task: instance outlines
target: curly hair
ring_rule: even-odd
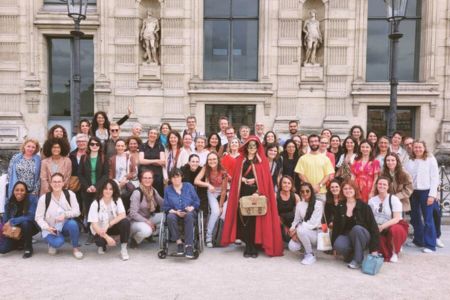
[[[52,149],[54,145],[59,145],[61,150],[60,156],[65,157],[69,154],[70,150],[70,146],[66,139],[62,138],[51,138],[46,141],[45,142],[43,146],[43,154],[47,157],[51,157],[52,155]]]
[[[96,132],[96,131],[99,127],[99,125],[97,121],[98,116],[101,115],[105,120],[103,127],[109,131],[110,122],[107,116],[106,112],[102,111],[97,111],[99,112],[96,112],[93,118],[91,125],[91,136],[95,136]]]
[[[109,183],[111,185],[113,190],[113,194],[112,197],[114,202],[118,202],[117,201],[120,197],[120,190],[118,185],[116,181],[112,179],[108,179],[108,180],[104,182],[98,191],[97,190],[96,200],[99,201],[103,198],[103,193]]]
[[[62,129],[63,133],[63,138],[68,139],[68,135],[66,129],[61,125],[57,124],[53,126],[48,130],[47,136],[47,140],[48,139],[56,138],[54,136],[54,131],[59,128]]]
[[[25,146],[29,143],[33,143],[36,147],[35,152],[34,150],[33,155],[39,153],[40,149],[40,145],[38,140],[34,138],[26,138],[22,144],[20,148],[20,152],[23,153],[25,152]]]

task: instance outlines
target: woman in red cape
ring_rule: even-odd
[[[223,230],[221,243],[224,246],[231,244],[238,238],[242,239],[246,244],[246,248],[244,254],[245,257],[257,257],[256,245],[261,247],[268,256],[283,256],[283,245],[280,228],[280,220],[278,214],[272,180],[269,168],[269,163],[264,153],[264,149],[258,137],[254,136],[250,136],[244,145],[241,146],[239,150],[241,154],[237,159],[236,166],[231,183],[226,215]],[[242,217],[239,212],[239,198],[243,196],[255,194],[267,196],[267,212],[265,216],[249,217]]]

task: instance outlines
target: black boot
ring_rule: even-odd
[[[252,253],[251,252],[251,248],[249,244],[250,243],[247,243],[245,244],[244,257],[248,258],[251,257]]]

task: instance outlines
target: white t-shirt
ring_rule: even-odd
[[[122,200],[119,198],[116,203],[112,200],[107,206],[102,199],[99,202],[95,200],[91,204],[88,216],[88,223],[98,223],[98,226],[103,229],[108,229],[110,221],[114,219],[118,214],[122,213],[126,213]],[[90,228],[93,235],[96,234],[91,224]],[[98,209],[98,203],[100,203],[100,209]]]
[[[392,215],[389,203],[389,195],[387,195],[382,204],[382,208],[380,213],[380,207],[381,201],[378,195],[371,198],[368,203],[372,210],[376,221],[378,225],[381,225],[388,221],[392,219]],[[393,212],[397,212],[402,213],[402,204],[398,197],[393,194],[391,198],[392,208]]]
[[[123,179],[127,176],[127,172],[128,168],[127,163],[128,163],[126,154],[122,156],[116,156],[116,171],[115,175],[116,175],[114,179],[120,182]]]

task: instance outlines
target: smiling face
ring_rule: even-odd
[[[242,139],[247,139],[250,134],[250,132],[248,128],[245,127],[240,130],[240,135]]]
[[[397,165],[397,160],[394,156],[390,155],[387,155],[385,158],[385,163],[387,167],[390,171],[394,171]]]
[[[111,138],[116,139],[119,137],[120,133],[120,127],[117,125],[111,125],[110,128],[110,132]]]
[[[207,157],[207,163],[209,167],[213,169],[217,168],[219,161],[219,159],[216,153],[215,152],[211,152]]]
[[[347,150],[348,151],[354,151],[355,145],[354,141],[353,140],[349,138],[349,140],[348,138],[345,142],[345,147]]]
[[[14,188],[13,193],[16,200],[16,201],[20,202],[24,200],[26,196],[27,190],[26,186],[24,184],[18,183]]]
[[[30,156],[31,156],[35,153],[36,149],[36,144],[33,142],[29,141],[29,142],[25,144],[24,149],[24,154]]]
[[[85,134],[89,134],[90,126],[91,125],[87,122],[82,122],[80,125],[80,132]]]
[[[332,182],[329,187],[330,191],[333,196],[339,196],[341,190],[340,185],[336,182]]]
[[[266,137],[266,142],[269,143],[275,143],[275,137],[273,133],[271,132],[269,132]]]
[[[195,148],[196,146],[197,151],[202,151],[205,147],[206,142],[205,141],[203,138],[197,138],[195,144]]]
[[[253,155],[255,155],[257,151],[257,143],[254,141],[250,141],[247,146],[247,148],[248,154]]]
[[[148,138],[149,142],[154,143],[156,140],[158,136],[158,133],[156,129],[153,129],[149,130],[148,134]]]
[[[136,136],[140,136],[142,131],[142,126],[138,125],[135,125],[132,129],[132,135]]]
[[[387,151],[389,147],[389,141],[385,138],[380,138],[378,142],[378,147],[381,153],[382,152],[387,152]]]
[[[278,153],[278,149],[275,145],[275,147],[272,147],[267,150],[267,154],[269,159],[273,160],[277,157]]]
[[[137,141],[133,139],[130,139],[128,143],[128,147],[129,151],[133,153],[138,151],[139,145]]]
[[[376,144],[378,139],[377,136],[374,132],[370,132],[367,137],[367,140],[373,144],[374,145]]]
[[[218,136],[214,134],[210,137],[210,141],[209,141],[211,146],[214,147],[216,147],[218,145],[219,141]]]
[[[64,185],[64,181],[62,177],[57,175],[51,178],[50,185],[52,189],[53,192],[57,192],[61,191]]]
[[[161,132],[162,134],[167,136],[169,134],[170,130],[169,126],[167,124],[163,124],[161,127]]]
[[[54,129],[53,133],[53,137],[58,138],[63,138],[64,134],[64,132],[62,128],[58,127]]]
[[[200,161],[198,157],[196,156],[192,156],[189,161],[189,163],[188,161],[191,171],[194,171],[198,169]]]
[[[310,148],[312,152],[314,152],[318,150],[320,146],[320,142],[318,137],[312,137],[308,139],[309,145]]]
[[[301,143],[301,138],[299,136],[295,136],[292,138],[296,145],[297,149],[300,149],[302,142]]]
[[[186,134],[185,136],[184,134],[183,141],[183,147],[188,149],[189,148],[191,147],[192,141],[192,136],[188,134]]]
[[[293,186],[291,180],[287,179],[289,178],[284,177],[281,182],[281,189],[286,192],[290,192],[291,191]]]
[[[115,146],[115,148],[118,155],[119,153],[119,155],[124,153],[126,149],[126,146],[124,141],[118,140]]]
[[[369,156],[371,154],[372,148],[369,143],[365,142],[360,145],[360,150],[362,155],[365,156]]]
[[[388,180],[384,179],[379,179],[377,183],[377,190],[379,194],[385,195],[388,191],[389,187],[389,183]]]
[[[52,156],[59,156],[61,153],[61,148],[59,144],[54,144],[51,149]]]
[[[344,197],[349,198],[355,198],[356,193],[352,186],[348,184],[345,184],[342,189]]]
[[[149,171],[144,171],[144,172],[141,176],[141,184],[144,186],[148,188],[152,186],[153,182],[153,173]]]
[[[220,130],[223,132],[225,132],[226,128],[230,125],[229,124],[228,120],[224,119],[221,119],[219,123]]]
[[[300,190],[300,194],[303,200],[308,201],[311,199],[311,189],[306,185],[302,185],[304,186],[301,186]]]
[[[287,153],[287,154],[292,155],[294,155],[296,148],[296,144],[293,142],[289,142],[286,146],[285,148]]]
[[[339,148],[340,142],[340,141],[338,137],[334,137],[332,138],[331,138],[330,142],[330,146],[333,148]]]
[[[352,130],[352,134],[351,132],[352,137],[353,137],[358,140],[361,138],[362,133],[360,129],[359,128],[355,128]]]
[[[98,114],[96,120],[99,126],[100,125],[104,125],[105,123],[105,118],[102,114]]]
[[[329,144],[329,139],[325,137],[320,139],[320,149],[322,152],[326,152],[328,148]]]
[[[413,145],[413,151],[414,155],[418,158],[422,158],[424,156],[425,150],[425,145],[420,142],[415,142]]]
[[[239,149],[240,145],[240,143],[238,139],[237,138],[233,138],[230,143],[230,149],[233,151],[237,151]]]
[[[178,145],[178,141],[179,143],[178,137],[174,134],[170,134],[169,140],[169,144],[174,147],[177,147]]]
[[[104,188],[102,194],[104,199],[111,199],[113,195],[113,191],[114,191],[112,186],[111,183],[108,183]]]

